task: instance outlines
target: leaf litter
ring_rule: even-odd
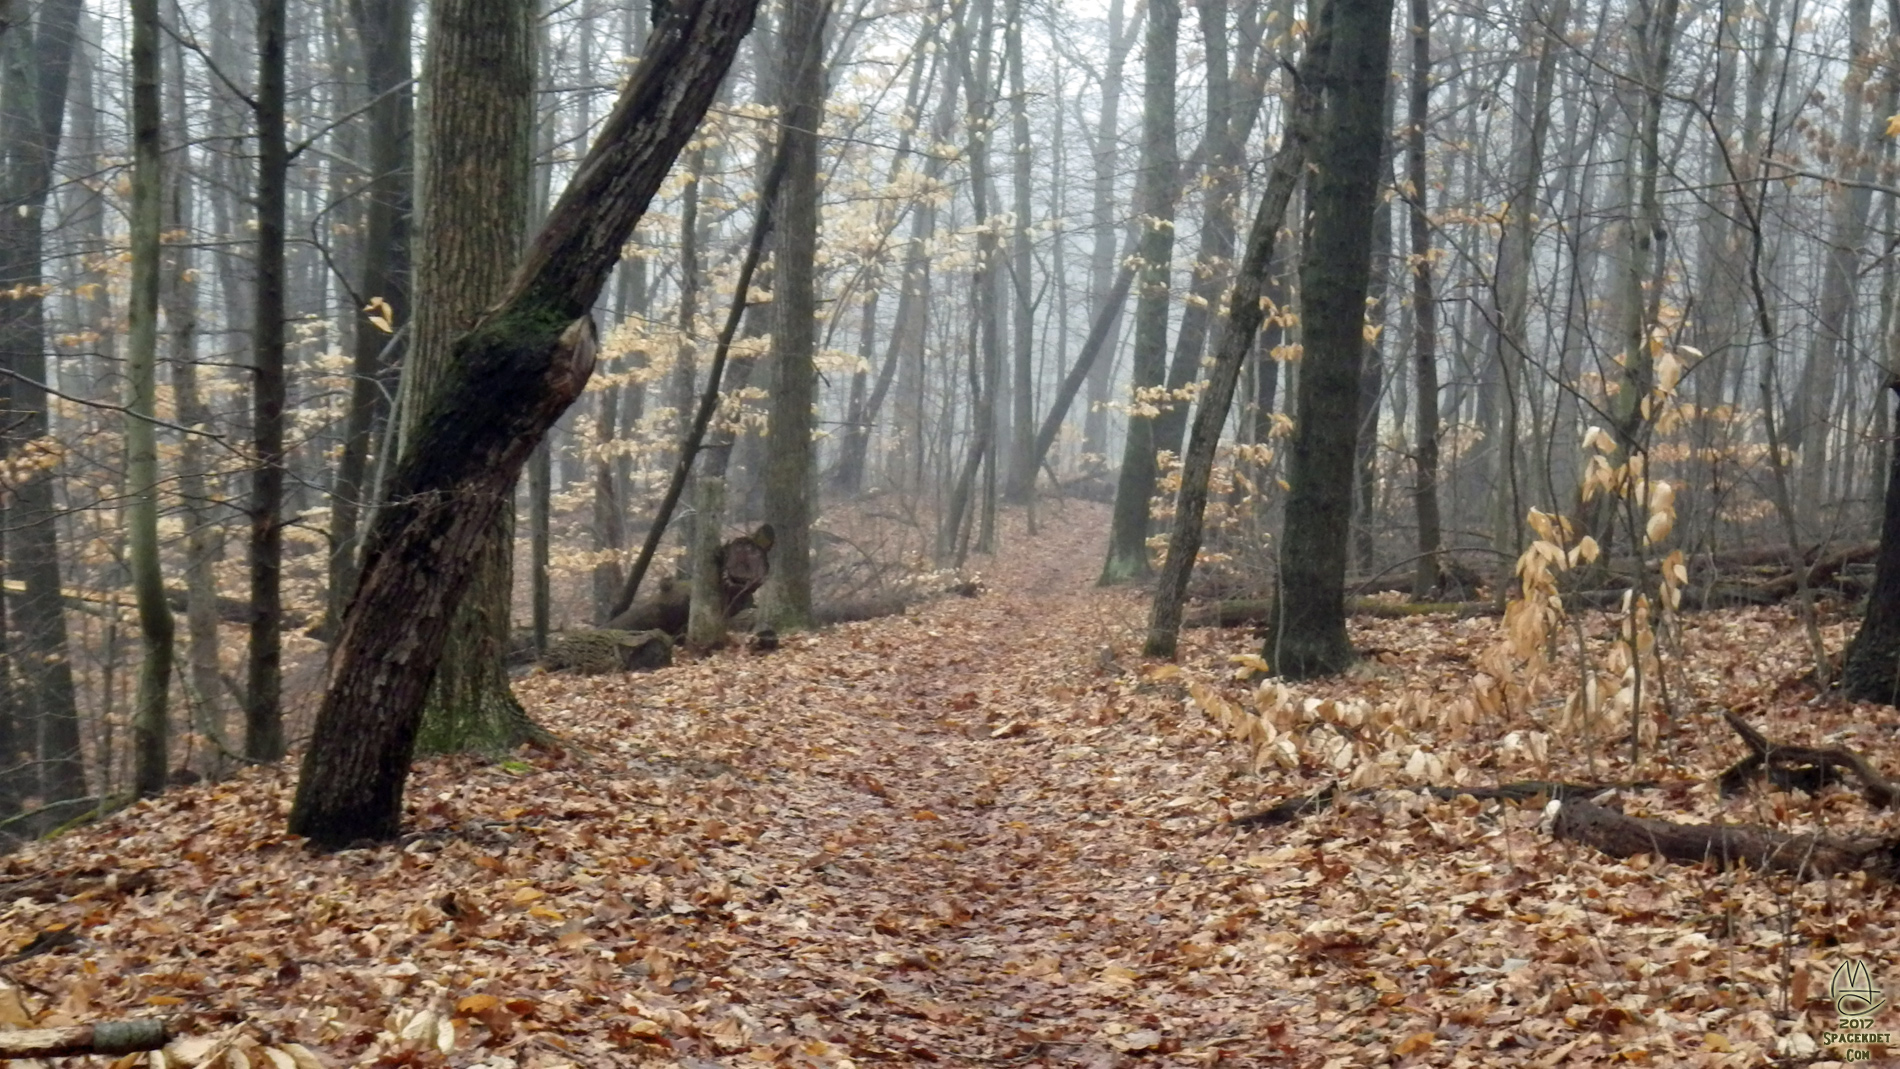
[[[0,1028],[162,1014],[185,1036],[151,1064],[302,1068],[318,1065],[643,1066],[1662,1065],[1830,1064],[1828,976],[1850,957],[1895,976],[1894,890],[1860,878],[1814,881],[1604,856],[1549,837],[1544,809],[1380,790],[1287,826],[1235,833],[1226,820],[1328,785],[1484,784],[1522,778],[1635,780],[1624,745],[1554,729],[1564,676],[1514,683],[1497,661],[1495,620],[1355,620],[1354,643],[1375,654],[1348,678],[1301,685],[1261,684],[1259,640],[1242,631],[1188,631],[1178,665],[1138,657],[1144,595],[1092,587],[1103,510],[1072,502],[994,562],[983,594],[786,640],[769,656],[735,650],[649,675],[519,680],[529,711],[575,746],[498,763],[458,757],[417,763],[401,843],[316,856],[282,832],[295,770],[288,764],[169,794],[8,858],[0,884],[0,951],[76,932],[0,970]],[[1851,745],[1881,761],[1894,733],[1890,709],[1803,701],[1801,640],[1783,611],[1760,609],[1687,617],[1673,663],[1681,708],[1640,771],[1665,787],[1621,796],[1630,813],[1894,834],[1849,791],[1719,798],[1709,781],[1739,755],[1716,710],[1735,707],[1778,740]]]

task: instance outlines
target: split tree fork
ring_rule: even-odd
[[[429,682],[442,652],[451,616],[470,579],[469,551],[506,501],[529,454],[584,388],[595,360],[595,328],[589,313],[624,244],[712,100],[755,16],[758,0],[685,0],[671,5],[605,126],[533,243],[500,304],[457,342],[454,366],[397,471],[366,540],[361,579],[344,617],[288,826],[325,849],[394,837],[399,831],[402,795]]]

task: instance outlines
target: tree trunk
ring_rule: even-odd
[[[1621,305],[1620,340],[1625,359],[1619,388],[1610,405],[1617,453],[1610,459],[1613,466],[1620,465],[1642,447],[1651,408],[1648,400],[1654,384],[1654,361],[1649,342],[1668,238],[1657,190],[1661,166],[1660,137],[1661,113],[1677,22],[1678,0],[1638,0],[1631,11],[1631,92],[1636,98],[1635,118],[1629,139],[1628,164],[1631,188],[1617,299]],[[1606,551],[1613,545],[1615,506],[1601,493],[1584,502],[1585,527]]]
[[[702,474],[697,481],[696,511],[701,521],[695,524],[693,544],[690,549],[692,575],[686,641],[689,648],[700,651],[715,649],[726,641],[728,618],[720,581],[718,552],[721,543],[719,519],[724,513],[725,477]]]
[[[126,424],[129,558],[144,646],[133,722],[134,744],[134,791],[142,797],[163,792],[168,772],[168,691],[172,667],[174,622],[165,595],[158,540],[158,463],[154,425],[160,266],[160,237],[163,191],[161,125],[158,0],[132,0],[132,89],[134,170],[130,218],[132,267],[127,361],[128,393]]]
[[[1156,401],[1148,394],[1165,382],[1177,174],[1175,113],[1176,53],[1180,9],[1178,0],[1150,0],[1144,62],[1143,136],[1136,205],[1144,227],[1139,253],[1141,263],[1135,313],[1133,370],[1125,443],[1113,510],[1107,557],[1099,580],[1104,586],[1143,578],[1151,573],[1147,540],[1158,468],[1155,439]]]
[[[696,5],[676,4],[656,31],[619,102],[511,281],[503,301],[457,342],[443,382],[395,476],[366,543],[363,577],[343,624],[291,815],[289,830],[327,848],[394,836],[399,831],[402,793],[428,686],[448,637],[448,620],[474,571],[472,552],[493,526],[529,453],[565,408],[582,393],[594,362],[593,326],[588,313],[629,234],[707,109],[754,16],[756,0],[702,0]]]
[[[1322,28],[1308,38],[1280,148],[1273,157],[1266,187],[1249,233],[1244,256],[1235,280],[1213,365],[1190,430],[1168,550],[1153,602],[1144,655],[1172,658],[1175,654],[1189,582],[1202,541],[1209,482],[1218,445],[1239,379],[1266,313],[1264,297],[1274,263],[1278,236],[1307,158],[1307,144],[1319,99],[1309,88],[1326,67],[1330,40]]]
[[[1871,46],[1871,0],[1851,0],[1846,6],[1848,68],[1840,94],[1842,116],[1839,137],[1831,149],[1842,181],[1829,184],[1828,198],[1832,200],[1818,317],[1791,418],[1786,421],[1788,446],[1801,450],[1795,512],[1805,531],[1816,533],[1831,530],[1838,521],[1823,510],[1829,496],[1824,491],[1836,385],[1843,369],[1859,361],[1852,345],[1852,323],[1861,273],[1860,254],[1865,241],[1877,161],[1875,152],[1863,150],[1863,138],[1878,138],[1893,109],[1890,98],[1876,113],[1878,117],[1871,131],[1864,126],[1869,80],[1877,58]]]
[[[1900,706],[1900,450],[1891,451],[1880,542],[1875,575],[1860,628],[1846,650],[1841,686],[1848,699]],[[1888,389],[1894,393],[1896,405],[1900,405],[1900,377],[1888,382]]]
[[[1487,364],[1502,397],[1494,409],[1494,421],[1484,429],[1492,444],[1492,534],[1501,574],[1507,576],[1517,557],[1522,511],[1519,489],[1517,403],[1528,371],[1530,274],[1533,262],[1533,216],[1541,180],[1557,57],[1562,47],[1562,30],[1568,19],[1569,0],[1537,0],[1526,6],[1520,31],[1521,51],[1515,94],[1515,123],[1512,152],[1513,167],[1505,205],[1506,215],[1491,294],[1493,304],[1486,318],[1489,329]]]
[[[429,49],[425,62],[417,163],[418,221],[415,232],[412,339],[405,371],[402,457],[405,466],[430,429],[424,415],[438,407],[457,381],[458,341],[504,293],[528,220],[535,71],[533,59],[533,0],[444,0],[431,6]],[[511,482],[474,554],[474,569],[449,628],[449,635],[429,695],[418,744],[422,752],[502,752],[538,736],[508,684],[505,663],[512,608],[513,486]]]
[[[1119,325],[1119,312],[1125,299],[1125,287],[1119,297],[1110,294],[1117,276],[1116,256],[1119,213],[1114,203],[1115,179],[1123,168],[1119,119],[1124,65],[1145,9],[1138,4],[1132,24],[1123,27],[1124,0],[1110,0],[1108,16],[1109,51],[1101,78],[1101,108],[1093,148],[1095,170],[1092,193],[1093,248],[1090,261],[1091,322],[1099,322],[1112,307],[1107,323],[1111,336]],[[1091,362],[1088,373],[1088,407],[1084,415],[1083,452],[1104,463],[1109,446],[1109,413],[1105,403],[1110,399],[1113,360]],[[1109,351],[1115,347],[1112,339],[1103,343]]]
[[[1183,309],[1167,381],[1171,394],[1178,396],[1199,378],[1210,335],[1218,328],[1218,305],[1229,281],[1236,236],[1236,221],[1242,189],[1241,156],[1264,100],[1264,92],[1250,92],[1243,102],[1239,90],[1257,82],[1247,60],[1259,49],[1257,6],[1250,6],[1241,21],[1240,77],[1230,67],[1226,4],[1196,0],[1205,51],[1207,124],[1200,153],[1204,170],[1200,241],[1189,279],[1190,298]],[[1179,453],[1188,423],[1190,403],[1170,397],[1155,420],[1155,448]]]
[[[1004,32],[1005,56],[1010,92],[1013,223],[1011,235],[1011,279],[1013,283],[1013,375],[1011,392],[1013,424],[1006,491],[1008,499],[1026,502],[1035,480],[1033,451],[1035,430],[1033,308],[1032,270],[1034,263],[1029,234],[1033,205],[1031,175],[1034,165],[1024,73],[1022,0],[1007,0]]]
[[[340,620],[357,578],[359,527],[372,444],[381,425],[389,418],[389,391],[395,339],[391,333],[409,321],[409,218],[412,199],[410,160],[412,155],[413,95],[411,88],[411,0],[351,0],[350,14],[363,50],[369,102],[367,139],[370,175],[366,186],[358,296],[364,303],[353,318],[354,330],[351,387],[340,458],[332,490],[332,556],[328,611],[332,624]]]
[[[1276,673],[1288,678],[1304,678],[1341,672],[1354,658],[1344,625],[1344,580],[1352,504],[1354,441],[1359,428],[1359,392],[1371,250],[1386,93],[1392,0],[1334,0],[1326,16],[1332,36],[1326,68],[1319,80],[1325,95],[1311,150],[1313,172],[1308,187],[1312,222],[1301,274],[1300,316],[1303,344],[1276,608],[1263,654]]]
[[[1413,596],[1423,601],[1438,584],[1442,526],[1438,496],[1439,442],[1439,386],[1437,360],[1437,304],[1434,291],[1432,235],[1426,145],[1431,69],[1430,34],[1431,11],[1429,0],[1411,0],[1412,61],[1406,134],[1407,154],[1407,195],[1410,243],[1409,256],[1413,285],[1414,366],[1416,379],[1414,477],[1413,498],[1416,517],[1418,557],[1413,576]]]
[[[0,302],[0,365],[12,373],[6,386],[11,417],[5,429],[8,456],[17,459],[44,446],[51,431],[48,408],[42,225],[63,125],[69,72],[82,4],[77,0],[51,0],[41,6],[32,27],[19,23],[6,35],[1,150],[6,156],[4,200],[0,200],[0,289],[19,291],[22,297]],[[61,589],[61,570],[52,472],[37,471],[13,487],[6,511],[8,576],[22,585],[17,594],[9,590],[10,620],[21,636],[16,663],[24,673],[20,729],[29,735],[39,763],[37,791],[47,803],[85,796],[87,788]]]
[[[253,449],[256,466],[252,480],[250,556],[250,599],[252,605],[246,687],[246,756],[255,761],[277,761],[287,752],[281,706],[283,509],[286,468],[285,407],[287,396],[285,356],[285,234],[288,176],[285,105],[285,0],[257,0],[258,84],[254,104],[259,151],[257,181],[253,324]]]
[[[614,466],[614,444],[618,436],[617,416],[621,403],[621,387],[612,383],[598,395],[595,419],[595,455],[593,461],[592,528],[595,552],[603,557],[593,568],[593,618],[597,626],[611,616],[612,604],[620,589],[622,578],[620,562],[626,537]]]
[[[770,432],[771,448],[765,471],[765,518],[777,531],[776,559],[762,599],[762,615],[780,632],[808,628],[812,623],[810,531],[815,512],[813,406],[816,399],[815,336],[816,295],[815,268],[818,227],[818,131],[824,112],[825,81],[823,32],[826,8],[819,0],[790,0],[782,36],[784,62],[780,113],[786,126],[786,170],[774,209],[776,224]]]

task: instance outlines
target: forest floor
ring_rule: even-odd
[[[1092,587],[1106,510],[1073,502],[1045,508],[1038,537],[1013,528],[979,595],[787,640],[778,653],[729,652],[646,676],[531,676],[517,685],[531,713],[575,745],[502,762],[423,760],[409,782],[409,833],[400,845],[314,856],[283,832],[293,765],[171,793],[6,859],[0,890],[0,948],[54,947],[0,967],[0,1027],[168,1014],[191,1036],[169,1064],[323,1065],[688,1066],[1578,1065],[1820,1064],[1886,1048],[1824,1046],[1837,1023],[1827,984],[1837,964],[1863,959],[1883,986],[1900,979],[1895,890],[1859,878],[1817,882],[1605,856],[1549,837],[1543,809],[1379,792],[1288,825],[1238,833],[1226,821],[1368,766],[1387,784],[1634,779],[1623,745],[1563,717],[1564,672],[1513,681],[1498,649],[1498,620],[1428,617],[1355,623],[1355,642],[1372,656],[1347,679],[1283,688],[1248,678],[1259,643],[1243,631],[1189,631],[1177,666],[1138,657],[1144,596]],[[1733,707],[1778,741],[1849,744],[1891,766],[1892,709],[1807,701],[1798,631],[1778,609],[1689,616],[1668,659],[1677,710],[1640,770],[1667,787],[1623,796],[1630,812],[1892,835],[1895,825],[1847,790],[1720,799],[1707,781],[1743,753],[1715,710]],[[1576,635],[1600,646],[1611,628],[1589,617]]]

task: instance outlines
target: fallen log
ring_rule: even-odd
[[[1792,746],[1771,742],[1763,734],[1730,711],[1723,710],[1725,720],[1751,750],[1749,755],[1725,771],[1718,781],[1722,793],[1726,796],[1740,793],[1753,780],[1765,778],[1778,789],[1803,791],[1814,793],[1823,787],[1844,782],[1843,772],[1851,772],[1860,782],[1863,795],[1874,808],[1890,808],[1900,801],[1900,791],[1861,755],[1849,748]]]
[[[1426,615],[1444,615],[1466,618],[1499,615],[1498,607],[1489,601],[1397,602],[1380,598],[1353,597],[1346,600],[1347,615],[1394,619]],[[1232,628],[1265,624],[1272,610],[1271,599],[1233,599],[1206,603],[1191,608],[1184,616],[1183,626],[1191,628]]]
[[[89,868],[61,873],[44,873],[15,876],[0,876],[0,903],[28,899],[48,902],[88,894],[138,895],[154,890],[159,885],[153,869],[123,871]]]
[[[1268,809],[1233,819],[1230,823],[1235,828],[1261,827],[1289,823],[1298,818],[1320,812],[1331,806],[1341,797],[1365,797],[1387,790],[1413,790],[1447,801],[1466,796],[1479,800],[1499,800],[1517,803],[1585,798],[1617,790],[1655,790],[1660,784],[1647,781],[1622,784],[1586,784],[1555,781],[1518,781],[1491,787],[1445,787],[1429,786],[1417,788],[1371,787],[1341,793],[1336,783],[1312,794],[1282,802]]]
[[[1523,802],[1556,800],[1562,803],[1551,830],[1555,838],[1577,842],[1618,858],[1650,853],[1678,863],[1707,863],[1723,869],[1746,865],[1759,870],[1794,874],[1803,878],[1831,877],[1860,871],[1885,882],[1900,882],[1900,838],[1845,838],[1784,832],[1753,824],[1685,824],[1658,818],[1631,816],[1591,799],[1610,790],[1655,789],[1654,782],[1604,785],[1526,780],[1495,787],[1423,787],[1416,790],[1446,801],[1462,796]],[[1732,712],[1724,710],[1723,716],[1752,752],[1718,780],[1725,794],[1733,794],[1753,779],[1765,777],[1777,786],[1811,790],[1843,780],[1843,769],[1858,778],[1868,803],[1885,809],[1900,800],[1900,791],[1861,755],[1843,747],[1814,748],[1776,744]],[[1230,821],[1236,829],[1284,824],[1330,807],[1342,796],[1369,795],[1387,787],[1343,792],[1336,785]]]
[[[1683,863],[1708,863],[1722,870],[1745,864],[1758,870],[1792,873],[1805,878],[1838,876],[1858,871],[1890,883],[1900,876],[1900,840],[1843,839],[1814,835],[1794,835],[1755,825],[1685,824],[1654,818],[1634,817],[1581,798],[1564,801],[1553,826],[1554,837],[1578,842],[1617,858],[1648,854]]]
[[[159,1049],[169,1041],[168,1023],[160,1019],[134,1019],[84,1025],[11,1031],[0,1031],[0,1060],[88,1055],[119,1055]]]

